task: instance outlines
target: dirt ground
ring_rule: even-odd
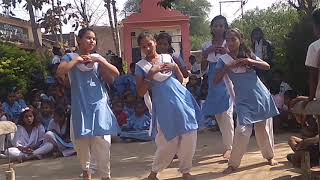
[[[276,159],[280,165],[273,167],[268,166],[262,156],[256,144],[254,136],[251,138],[248,152],[243,159],[239,171],[230,175],[225,175],[221,173],[227,165],[221,156],[222,148],[221,136],[219,132],[207,131],[199,134],[198,139],[198,145],[194,161],[194,167],[192,173],[199,180],[221,179],[236,180],[240,179],[247,180],[271,180],[300,179],[299,169],[295,169],[286,161],[286,155],[292,152],[287,144],[290,134],[279,134],[275,135]],[[153,142],[139,143],[129,143],[113,142],[111,152],[111,158],[112,174],[113,180],[140,180],[146,178],[149,172],[155,150],[155,146]],[[73,157],[32,161],[15,165],[16,175],[16,180],[47,180],[55,179],[59,180],[74,179],[79,179],[80,167],[77,159],[74,155]],[[179,180],[181,175],[177,171],[178,162],[174,161],[167,169],[160,173],[159,178],[165,180]]]

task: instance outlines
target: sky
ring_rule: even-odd
[[[240,6],[241,8],[240,2],[238,3],[222,3],[221,10],[222,8],[222,15],[224,15],[228,20],[228,22],[230,22],[241,15],[241,13]],[[244,8],[244,12],[257,7],[260,9],[264,9],[270,7],[273,3],[281,1],[282,0],[248,0],[247,4],[245,4]],[[91,2],[94,2],[93,7],[93,8],[97,7],[98,10],[102,16],[96,17],[98,26],[99,25],[107,25],[108,23],[108,18],[105,7],[103,7],[103,0],[91,0]],[[209,15],[209,19],[211,19],[215,16],[220,14],[220,9],[219,2],[222,1],[228,1],[226,0],[208,0],[211,4],[212,5],[211,10]],[[13,11],[15,12],[15,13],[18,18],[20,18],[28,20],[28,16],[26,11],[21,7],[19,7]],[[118,10],[121,11],[126,0],[116,0]],[[63,32],[66,33],[72,31],[71,25],[67,25],[63,27]],[[78,0],[62,0],[62,3],[73,3]],[[119,15],[118,21],[120,18],[120,20],[124,17],[123,15]],[[38,13],[37,16],[40,17],[42,13]]]

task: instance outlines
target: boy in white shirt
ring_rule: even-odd
[[[308,68],[309,74],[309,93],[308,102],[312,101],[316,99],[319,100],[320,98],[320,85],[319,81],[320,77],[320,30],[320,9],[316,9],[313,13],[312,15],[313,27],[314,34],[317,38],[318,40],[314,42],[309,46],[308,50],[305,64]]]

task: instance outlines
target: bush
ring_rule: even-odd
[[[7,93],[8,88],[15,86],[22,88],[25,92],[31,89],[31,88],[38,87],[42,86],[43,80],[44,80],[45,70],[44,66],[40,60],[40,59],[35,53],[31,53],[21,49],[11,44],[5,43],[0,43],[0,97],[5,97],[6,91]]]
[[[308,75],[305,63],[308,46],[315,40],[313,36],[312,23],[310,16],[305,16],[294,26],[293,31],[289,33],[288,37],[285,42],[285,47],[286,63],[288,67],[288,74],[290,78],[289,81],[293,86],[293,87],[297,88],[298,92],[305,95],[308,94]]]
[[[276,3],[271,7],[263,10],[257,9],[252,10],[245,13],[243,19],[238,19],[233,22],[231,26],[239,28],[244,34],[247,40],[248,45],[251,45],[250,37],[252,30],[256,27],[260,27],[264,32],[266,40],[270,40],[275,48],[275,58],[276,62],[274,66],[273,70],[279,70],[285,73],[285,78],[293,88],[298,90],[302,93],[305,92],[304,88],[304,84],[297,81],[297,75],[294,73],[301,72],[304,67],[301,62],[298,66],[297,61],[302,61],[305,57],[305,45],[301,46],[299,45],[308,42],[302,37],[298,40],[295,41],[294,36],[298,35],[296,34],[292,37],[292,32],[296,31],[299,26],[301,30],[306,27],[305,34],[301,34],[297,36],[310,36],[312,33],[309,32],[310,25],[301,26],[302,21],[301,16],[296,10],[289,6],[285,4],[280,3]],[[305,77],[303,72],[299,77]],[[289,45],[292,40],[295,44]],[[296,60],[299,56],[300,60]],[[290,54],[296,54],[293,56]]]

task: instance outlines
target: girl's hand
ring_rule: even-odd
[[[153,65],[151,69],[149,70],[148,74],[147,79],[152,80],[153,76],[157,73],[162,71],[163,69],[163,65]]]
[[[228,49],[224,47],[216,47],[215,49],[215,53],[221,54],[225,54],[228,53]]]
[[[33,152],[33,150],[29,147],[18,147],[18,149],[22,152],[26,154],[32,154]]]
[[[206,50],[208,54],[214,52],[216,52],[216,47],[212,45],[211,46],[206,49]]]
[[[91,54],[93,55],[89,55],[90,59],[94,62],[98,62],[99,63],[104,60],[106,59],[100,55],[96,54]]]
[[[250,66],[251,67],[252,66],[254,62],[253,63],[254,60],[247,58],[241,58],[239,59],[240,65],[241,66]]]
[[[76,57],[74,60],[76,63],[76,64],[80,64],[85,62],[84,58],[81,56]]]
[[[239,67],[243,65],[241,62],[242,61],[237,60],[231,64],[227,66],[227,69],[231,69]]]
[[[225,72],[221,70],[219,70],[216,75],[214,80],[213,81],[214,84],[219,84],[222,80],[225,74]]]
[[[81,55],[82,60],[83,59],[81,63],[85,64],[86,65],[90,63],[94,62],[94,61],[91,57],[90,55]]]
[[[178,66],[176,64],[172,63],[165,63],[162,67],[162,71],[160,72],[167,72],[171,71],[175,72],[176,71]]]

